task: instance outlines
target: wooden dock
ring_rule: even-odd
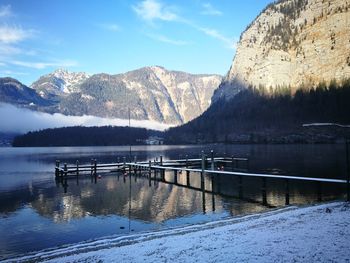
[[[225,175],[228,176],[236,176],[239,180],[238,185],[239,193],[239,197],[243,198],[243,178],[248,177],[252,177],[261,180],[261,186],[262,204],[267,206],[267,179],[274,179],[283,180],[285,185],[285,204],[290,205],[289,197],[290,195],[289,189],[290,181],[307,181],[317,183],[318,199],[321,202],[322,183],[342,184],[346,184],[347,188],[347,201],[350,201],[350,193],[349,174],[347,180],[341,179],[319,178],[300,176],[280,175],[261,173],[249,173],[249,159],[245,158],[227,157],[215,157],[212,150],[208,156],[202,152],[201,158],[193,159],[188,158],[173,160],[163,160],[162,156],[153,160],[138,162],[135,157],[133,162],[126,162],[125,156],[120,163],[119,157],[116,163],[98,164],[96,159],[92,159],[90,165],[80,165],[78,160],[75,165],[68,166],[66,163],[60,168],[60,161],[56,160],[55,175],[57,180],[64,179],[71,177],[78,177],[81,175],[89,175],[96,178],[98,174],[116,172],[123,173],[124,175],[139,174],[144,174],[149,177],[149,180],[157,180],[157,174],[159,173],[161,181],[165,182],[164,177],[166,171],[173,171],[174,175],[174,183],[177,184],[177,174],[184,172],[186,173],[187,182],[189,183],[190,173],[199,173],[201,177],[201,187],[197,189],[205,192],[204,175],[215,176]],[[155,174],[152,179],[152,172]],[[214,193],[213,188],[211,193]]]

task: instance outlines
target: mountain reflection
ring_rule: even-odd
[[[67,179],[67,193],[64,193],[64,188],[60,184],[58,188],[53,188],[41,189],[39,194],[37,189],[34,200],[28,200],[30,205],[41,215],[52,219],[56,222],[68,221],[72,219],[88,216],[101,216],[116,215],[149,222],[162,222],[169,219],[183,216],[203,211],[203,194],[208,195],[200,191],[196,191],[179,186],[156,181],[152,181],[150,186],[147,178],[134,175],[125,177],[122,175],[110,175],[91,182],[90,178],[81,178],[77,180],[73,178]],[[220,200],[217,196],[216,210],[222,210],[222,205]],[[198,176],[193,176],[192,180],[197,184],[200,179]],[[184,178],[180,177],[178,183],[184,184]],[[212,210],[208,205],[208,211]]]

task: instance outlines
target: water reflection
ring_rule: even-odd
[[[78,158],[82,165],[90,162],[90,158],[97,158],[99,162],[112,162],[128,154],[128,147],[59,147],[51,148],[0,149],[0,233],[0,259],[20,253],[111,235],[116,235],[210,221],[227,217],[264,211],[269,208],[262,205],[262,184],[261,180],[220,175],[210,176],[206,175],[202,185],[200,173],[182,173],[166,172],[163,177],[160,172],[150,178],[145,174],[140,174],[124,176],[117,173],[99,177],[81,176],[62,181],[55,181],[53,167],[56,159],[73,164]],[[203,149],[206,153],[213,149],[216,155],[236,156],[249,158],[249,167],[236,167],[240,169],[247,168],[251,171],[262,172],[266,171],[286,174],[333,178],[345,178],[345,159],[342,145],[286,146],[264,146],[250,145],[236,146],[210,145],[208,146],[169,146],[135,147],[133,152],[139,160],[152,160],[161,155],[166,159],[184,158],[186,154],[190,158],[197,157]],[[312,182],[303,182],[291,181],[289,187],[290,204],[312,203],[319,199],[319,186]],[[269,179],[266,182],[266,201],[271,206],[282,206],[285,202],[285,181]],[[345,186],[330,184],[321,184],[322,200],[344,198]]]

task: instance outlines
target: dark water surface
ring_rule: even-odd
[[[88,176],[68,179],[66,187],[54,180],[54,164],[56,159],[73,164],[79,158],[80,164],[89,163],[91,158],[96,158],[98,162],[116,162],[117,158],[129,155],[129,147],[54,147],[50,148],[0,148],[0,259],[6,258],[33,251],[114,235],[120,235],[137,232],[155,230],[211,221],[228,217],[265,211],[270,208],[261,204],[261,178],[243,178],[243,197],[239,199],[238,178],[230,176],[205,176],[205,192],[195,189],[201,186],[199,174],[191,173],[188,188],[185,174],[178,174],[177,184],[173,184],[174,180],[174,172],[166,172],[165,177],[167,182],[149,181],[147,177],[138,175],[124,176],[118,173],[103,175],[100,179],[94,180]],[[203,149],[207,154],[212,148],[218,156],[249,157],[249,165],[239,164],[238,169],[247,169],[251,172],[259,172],[314,177],[346,179],[346,162],[344,145],[207,145],[205,146],[132,146],[132,156],[136,155],[138,160],[151,160],[162,155],[164,159],[192,158],[197,158]],[[306,182],[291,181],[290,186],[290,204],[302,204],[316,202],[321,191],[323,200],[331,200],[345,197],[345,185],[323,183],[321,187],[313,182]],[[267,200],[270,206],[283,206],[285,199],[285,185],[281,180],[267,179]]]

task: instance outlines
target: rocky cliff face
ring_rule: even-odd
[[[31,86],[44,98],[57,101],[57,111],[67,115],[93,115],[103,117],[128,118],[128,109],[130,109],[130,114],[132,119],[144,120],[151,120],[173,125],[187,122],[198,116],[209,107],[214,90],[218,87],[222,79],[219,75],[194,75],[183,72],[169,71],[161,67],[154,66],[152,67],[147,67],[121,74],[114,75],[104,74],[96,74],[91,76],[81,73],[71,73],[60,70],[42,77]]]
[[[213,100],[223,97],[230,98],[243,88],[250,86],[264,88],[269,91],[284,87],[291,87],[292,91],[300,87],[311,87],[323,82],[329,83],[332,79],[338,82],[350,77],[350,0],[282,0],[266,7],[256,19],[247,27],[246,31],[242,33],[232,65],[227,75],[214,95]]]

